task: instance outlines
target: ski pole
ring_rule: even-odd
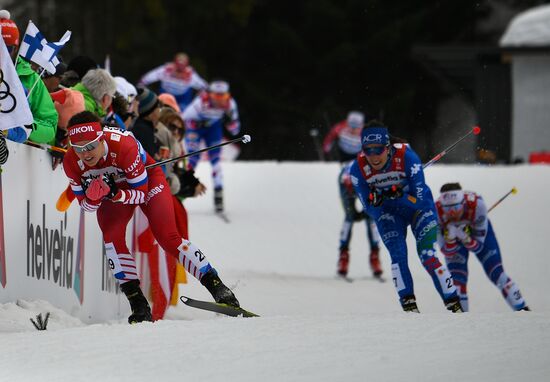
[[[487,212],[489,213],[492,210],[497,206],[510,195],[512,194],[516,194],[517,193],[517,189],[514,187],[509,191],[497,201],[489,208]]]
[[[325,160],[324,155],[319,138],[319,130],[315,128],[311,129],[309,133],[312,138],[314,142],[315,148],[318,155],[320,161],[324,161]]]
[[[22,143],[31,147],[38,148],[44,150],[48,150],[58,152],[63,154],[67,152],[67,149],[60,147],[44,144],[39,144],[34,142],[28,141],[26,141]]]
[[[431,159],[430,161],[423,165],[423,169],[427,168],[429,166],[438,161],[449,152],[457,145],[471,134],[475,135],[479,134],[481,130],[479,126],[474,126],[469,132],[460,138],[458,140],[448,147]]]
[[[246,143],[250,143],[251,139],[250,135],[244,135],[241,137],[237,138],[218,144],[201,149],[184,155],[173,158],[168,159],[161,161],[145,166],[146,169],[157,167],[169,163],[176,161],[192,156],[220,147],[230,144],[239,142]]]

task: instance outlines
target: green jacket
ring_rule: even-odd
[[[82,93],[84,97],[85,110],[96,114],[99,118],[103,118],[106,114],[106,112],[97,102],[88,90],[82,83],[78,83],[71,89],[78,91]]]
[[[55,108],[52,100],[45,85],[38,74],[32,70],[30,63],[20,57],[18,61],[16,70],[20,80],[27,92],[36,84],[32,90],[28,99],[29,105],[34,118],[32,131],[28,139],[37,143],[50,143],[54,141],[56,134],[58,119],[58,114]]]

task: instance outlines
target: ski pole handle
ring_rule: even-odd
[[[192,156],[220,147],[234,143],[242,142],[243,143],[250,143],[251,139],[250,135],[244,135],[241,137],[237,138],[211,146],[177,157],[168,159],[161,161],[145,166],[146,169],[157,167],[169,163],[176,161]]]
[[[514,187],[509,191],[496,202],[488,209],[488,213],[496,207],[511,194],[515,194],[517,193],[517,189]]]
[[[474,126],[469,132],[460,138],[455,142],[451,145],[438,154],[428,162],[427,163],[423,165],[423,169],[427,168],[429,166],[438,161],[449,152],[453,149],[462,141],[470,135],[473,134],[473,135],[477,135],[479,134],[481,130],[479,126]]]

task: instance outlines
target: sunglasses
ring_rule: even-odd
[[[370,147],[363,147],[363,151],[367,156],[380,155],[386,151],[388,147],[389,146],[374,146]]]
[[[458,218],[462,215],[463,209],[463,204],[461,203],[455,203],[457,204],[446,205],[442,205],[443,212],[447,215],[452,218]]]
[[[101,135],[94,139],[93,141],[89,142],[84,145],[76,145],[71,143],[71,145],[76,153],[80,153],[87,152],[91,151],[97,148],[101,142],[100,138],[103,136]]]

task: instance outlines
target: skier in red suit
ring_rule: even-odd
[[[197,278],[211,293],[216,302],[224,303],[238,307],[239,303],[230,289],[225,286],[214,269],[199,248],[189,241],[181,237],[177,230],[169,186],[160,167],[146,169],[145,166],[156,163],[144,150],[131,133],[103,127],[97,117],[89,112],[81,112],[72,117],[68,124],[68,134],[71,145],[64,158],[63,164],[64,170],[69,179],[71,188],[83,209],[90,212],[97,211],[97,219],[104,238],[106,251],[112,271],[121,284],[121,289],[128,298],[132,311],[129,322],[151,321],[151,313],[149,305],[140,288],[135,265],[135,261],[126,244],[125,235],[127,226],[135,209],[138,205],[147,217],[155,238],[166,253],[175,256],[190,274]]]

